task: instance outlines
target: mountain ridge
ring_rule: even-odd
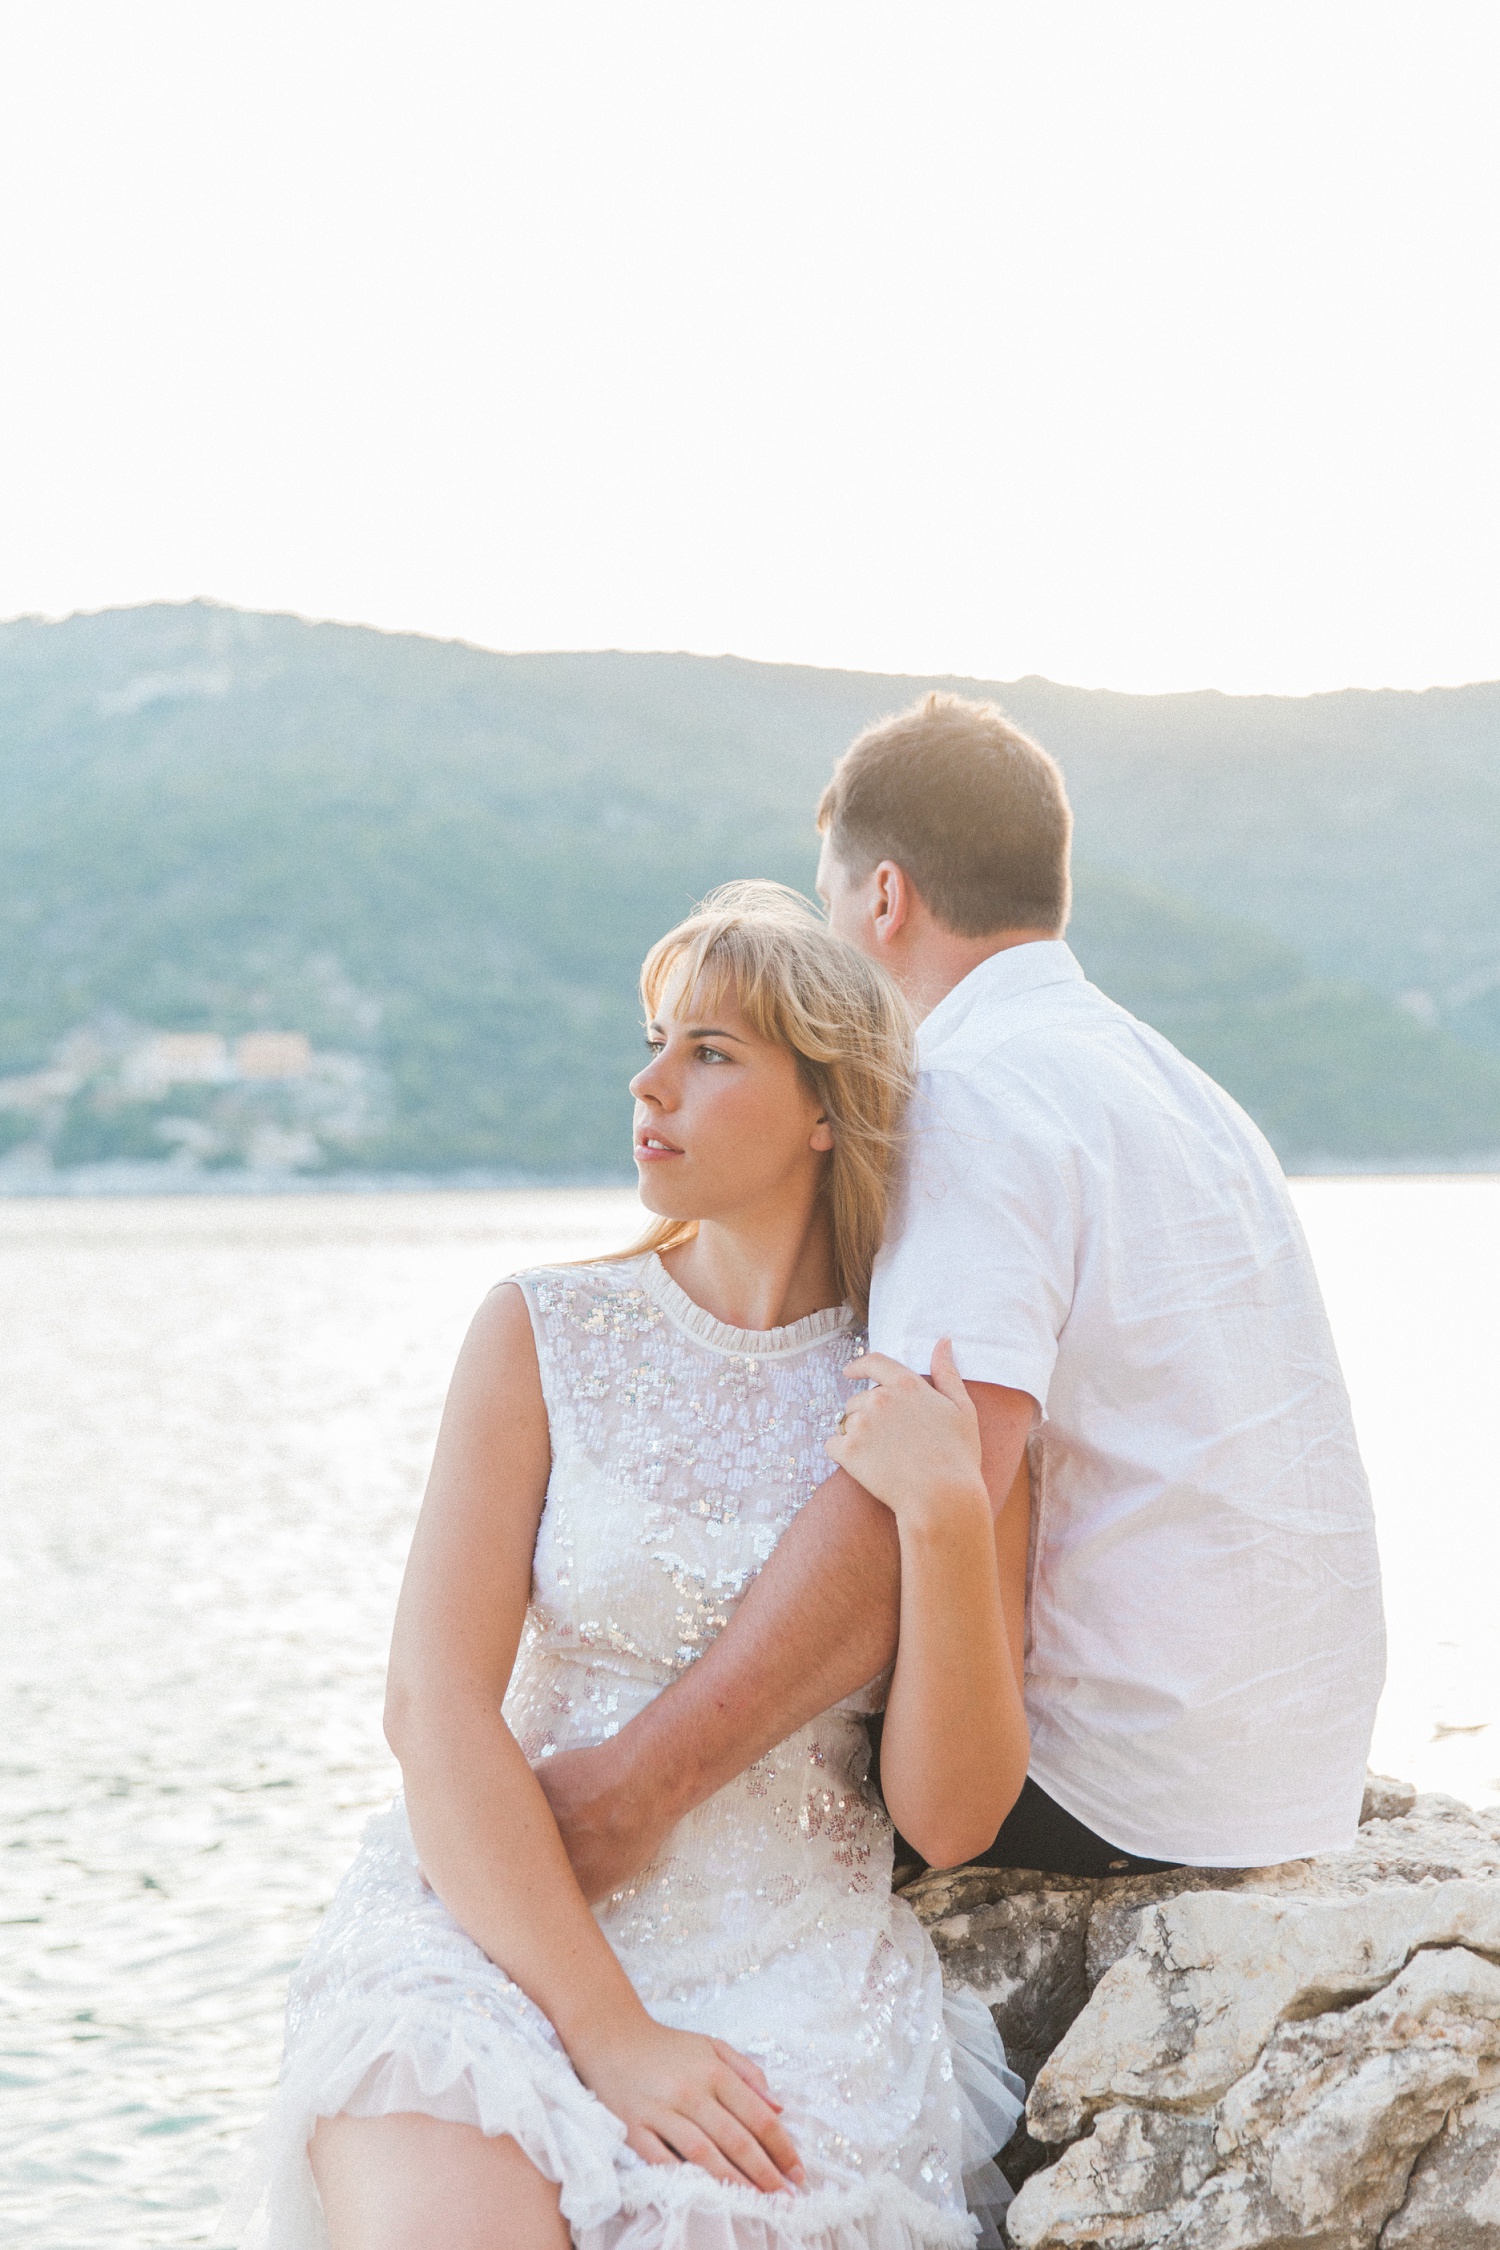
[[[0,1075],[26,1078],[87,1027],[118,1059],[44,1115],[0,1107],[0,1136],[80,1165],[172,1147],[207,1165],[245,1162],[256,1132],[329,1167],[597,1170],[623,1149],[636,965],[647,943],[715,880],[761,872],[811,887],[814,803],[834,757],[861,724],[933,686],[995,696],[1063,762],[1079,823],[1076,946],[1095,979],[1173,1038],[1247,1103],[1289,1162],[1472,1161],[1500,1142],[1500,683],[1243,699],[1204,689],[1155,698],[1050,683],[868,674],[672,652],[494,652],[466,643],[194,602],[0,625],[0,780],[11,812],[0,840]],[[146,1108],[109,1079],[128,1038],[181,1029],[234,1036],[265,1027],[302,1031],[344,1068],[343,1141],[283,1087],[179,1088]]]
[[[42,612],[20,612],[0,620],[0,646],[9,627],[52,630],[104,620],[199,612],[318,630],[326,628],[385,641],[406,641],[433,648],[458,650],[481,657],[561,659],[607,657],[682,659],[698,663],[736,665],[756,670],[824,679],[880,680],[924,687],[945,682],[956,688],[1047,688],[1070,696],[1114,698],[1122,702],[1181,702],[1197,699],[1236,704],[1309,705],[1345,697],[1420,699],[1500,689],[1500,675],[1469,681],[1432,683],[1421,689],[1356,684],[1296,693],[1271,690],[1235,691],[1209,685],[1188,689],[1132,690],[1057,681],[1042,672],[1018,675],[1008,682],[984,675],[890,670],[749,656],[734,650],[711,652],[684,648],[630,649],[610,644],[584,648],[508,649],[464,637],[307,614],[290,609],[254,610],[216,596],[198,595],[175,600],[157,600],[73,610],[54,617]]]

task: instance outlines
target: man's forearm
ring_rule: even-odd
[[[697,1663],[624,1728],[614,1742],[630,1787],[653,1797],[675,1822],[803,1725],[886,1670],[895,1656],[900,1596],[899,1544],[893,1516],[840,1469],[817,1490],[778,1544],[731,1619]]]
[[[724,1628],[697,1663],[616,1735],[595,1747],[564,1751],[541,1761],[536,1769],[578,1878],[590,1901],[607,1897],[647,1865],[678,1821],[800,1727],[883,1672],[895,1657],[900,1601],[900,1544],[893,1514],[839,1469],[811,1496]],[[1027,1510],[1001,1506],[1023,1452],[1034,1405],[1024,1394],[971,1384],[984,1438],[986,1483],[1015,1553],[1001,1572],[1014,1648],[1021,1646]]]

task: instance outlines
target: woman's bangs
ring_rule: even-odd
[[[740,931],[710,928],[670,934],[649,954],[642,974],[642,995],[647,1009],[655,1016],[670,995],[692,996],[696,1002],[695,1013],[704,1018],[716,1012],[726,997],[732,995],[737,1007],[760,1035],[785,1044],[784,1034],[774,1022],[775,1006],[768,1006],[767,979],[754,959],[737,958],[747,949],[734,942]]]

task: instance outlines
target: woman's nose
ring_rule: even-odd
[[[664,1048],[653,1050],[648,1060],[631,1080],[629,1090],[635,1099],[669,1112],[675,1105],[679,1070],[675,1059],[670,1058]]]

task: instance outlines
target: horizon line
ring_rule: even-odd
[[[919,670],[746,655],[736,650],[702,650],[683,647],[629,648],[618,646],[512,648],[414,627],[380,625],[369,620],[308,613],[289,608],[260,608],[206,594],[178,598],[158,597],[59,612],[23,611],[0,618],[0,630],[17,626],[61,627],[81,621],[159,609],[216,609],[237,616],[292,622],[314,630],[323,627],[374,634],[385,639],[409,639],[501,658],[642,657],[739,664],[760,669],[928,683],[967,683],[979,686],[1016,687],[1035,683],[1071,694],[1144,701],[1213,698],[1237,701],[1309,702],[1344,695],[1377,696],[1418,696],[1500,686],[1500,675],[1428,683],[1422,687],[1352,683],[1310,690],[1226,689],[1211,685],[1183,688],[1125,689],[1058,680],[1043,672],[1029,671],[1009,676],[950,670]]]

